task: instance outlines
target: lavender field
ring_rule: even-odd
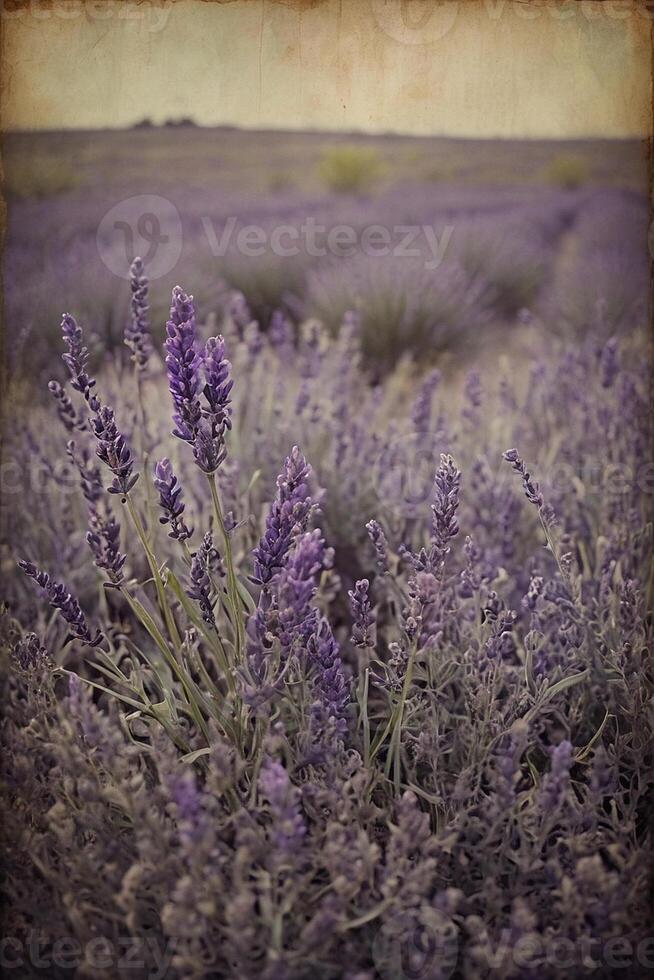
[[[651,917],[653,749],[651,376],[647,174],[643,148],[634,142],[522,143],[205,130],[190,126],[109,133],[15,134],[4,138],[8,222],[4,258],[7,390],[2,464],[4,893],[8,902],[6,964],[22,977],[416,980],[648,976],[654,963]]]

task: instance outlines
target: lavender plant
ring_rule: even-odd
[[[407,360],[375,386],[361,368],[359,321],[351,316],[334,338],[310,321],[295,344],[280,313],[268,335],[255,331],[241,307],[207,338],[190,297],[176,286],[166,331],[166,371],[151,357],[142,386],[106,367],[92,378],[82,328],[72,317],[63,318],[69,390],[52,381],[60,440],[40,438],[49,414],[18,421],[12,448],[24,464],[42,459],[45,485],[27,489],[9,541],[25,575],[11,577],[0,629],[4,648],[3,797],[8,931],[22,953],[25,976],[40,975],[29,940],[37,932],[40,961],[54,978],[71,974],[57,941],[71,940],[78,976],[381,980],[404,975],[426,978],[613,976],[615,949],[628,950],[629,976],[647,975],[654,731],[652,649],[649,376],[637,336],[538,346],[506,376],[421,377]],[[143,269],[137,269],[138,318],[144,313]],[[120,407],[121,430],[105,400]],[[124,959],[129,944],[139,965]]]

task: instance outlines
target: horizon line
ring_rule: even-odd
[[[204,123],[182,116],[177,119],[173,118],[160,123],[153,122],[146,117],[129,124],[97,126],[9,127],[0,126],[0,135],[29,135],[63,133],[123,132],[174,129],[186,127],[207,130],[227,130],[248,133],[285,133],[370,138],[389,137],[422,140],[436,139],[466,141],[541,142],[586,142],[595,141],[618,142],[632,141],[647,142],[652,139],[652,133],[641,132],[621,135],[595,134],[538,135],[526,134],[522,136],[501,134],[491,135],[432,133],[417,133],[404,130],[385,129],[373,130],[312,127],[276,126],[252,126],[233,123]]]

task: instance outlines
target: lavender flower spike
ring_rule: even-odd
[[[209,625],[215,628],[216,625],[211,598],[211,581],[209,575],[209,571],[215,568],[222,575],[222,568],[219,555],[213,544],[211,532],[207,532],[204,536],[200,546],[192,558],[190,573],[190,587],[187,591],[187,595],[198,603],[204,620]]]
[[[191,537],[193,530],[188,528],[182,517],[185,507],[181,499],[182,495],[182,488],[173,471],[171,462],[167,457],[157,463],[155,467],[153,483],[159,494],[159,503],[164,515],[159,519],[161,524],[170,524],[169,537],[182,542]]]
[[[190,443],[194,442],[201,416],[200,404],[198,398],[201,359],[195,350],[195,314],[192,299],[177,285],[173,290],[170,318],[166,326],[167,336],[164,345],[166,352],[166,365],[174,409],[173,416],[175,427],[173,434],[179,438]]]
[[[348,592],[354,621],[353,623],[351,640],[357,647],[372,647],[374,643],[374,617],[371,611],[371,605],[369,597],[369,583],[367,579],[363,579],[356,582],[354,590]]]
[[[132,295],[131,302],[131,320],[126,327],[124,337],[125,344],[132,350],[132,358],[138,371],[145,371],[153,349],[148,319],[148,280],[144,272],[143,262],[140,257],[135,257],[130,268],[130,283]]]
[[[20,560],[17,565],[42,588],[52,606],[60,611],[61,615],[69,625],[74,637],[91,646],[97,646],[103,638],[99,631],[92,635],[78,602],[66,588],[63,584],[53,581],[47,573],[38,569],[33,563],[25,560]]]
[[[299,809],[299,792],[292,784],[286,770],[280,763],[267,758],[262,765],[259,780],[259,790],[268,802],[273,822],[272,831],[272,840],[276,848],[284,854],[290,854],[296,851],[306,833],[306,827]]]
[[[87,542],[94,556],[94,561],[97,567],[106,571],[111,581],[117,584],[123,580],[123,567],[127,557],[119,551],[120,537],[120,525],[113,516],[105,518],[91,512],[91,527],[86,536]]]
[[[544,780],[540,792],[539,802],[544,814],[549,815],[558,810],[563,803],[569,785],[572,762],[572,746],[569,741],[565,740],[550,750],[551,760],[551,768]]]
[[[456,515],[459,503],[459,493],[461,474],[450,455],[441,455],[441,462],[435,476],[434,485],[435,493],[432,508],[432,528],[433,542],[439,552],[444,555],[450,540],[457,535],[459,528]]]
[[[99,408],[99,401],[91,394],[91,390],[95,385],[95,380],[89,376],[86,370],[86,366],[88,359],[88,349],[84,346],[82,329],[71,315],[64,313],[61,325],[63,339],[68,349],[62,356],[70,375],[72,387],[83,395],[94,412]]]
[[[204,410],[202,414],[210,418],[213,430],[231,429],[230,393],[234,383],[230,378],[231,365],[225,354],[225,344],[222,336],[208,338],[204,351],[205,384],[203,393],[209,406],[208,410]]]
[[[14,660],[18,666],[20,670],[27,672],[34,670],[42,669],[52,665],[50,658],[45,647],[39,638],[35,633],[28,633],[20,639],[12,651]]]
[[[514,448],[503,453],[503,458],[511,464],[514,470],[520,474],[522,478],[523,489],[528,500],[540,509],[543,507],[544,500],[538,484],[533,482],[524,462],[520,457],[516,449]]]
[[[314,702],[311,709],[310,728],[314,744],[325,750],[335,750],[347,733],[347,722],[345,711],[349,699],[349,695],[337,644],[328,621],[322,618],[316,631],[309,639],[307,646],[307,658],[314,671]]]
[[[83,429],[87,426],[84,421],[78,414],[71,400],[66,393],[61,385],[55,380],[51,380],[48,384],[48,388],[56,401],[57,411],[60,419],[67,431],[71,432],[76,429]]]
[[[267,519],[264,533],[259,544],[253,551],[254,563],[254,581],[265,586],[285,563],[293,541],[306,529],[310,515],[316,505],[309,491],[308,484],[312,470],[296,445],[285,462],[284,469],[277,479],[277,494]]]
[[[366,529],[375,550],[376,560],[379,569],[384,573],[389,572],[388,551],[388,544],[383,529],[377,521],[373,519],[366,524]]]
[[[92,420],[92,426],[94,434],[98,442],[97,455],[109,468],[114,475],[114,479],[111,485],[107,488],[109,493],[126,495],[133,487],[138,480],[139,474],[132,474],[134,462],[130,449],[124,436],[118,431],[115,421],[113,409],[103,405]]]

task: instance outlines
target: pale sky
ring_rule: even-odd
[[[233,124],[254,128],[300,128],[387,131],[437,135],[526,137],[643,136],[651,130],[650,17],[640,1],[603,2],[481,0],[469,2],[414,0],[236,0],[126,3],[122,0],[54,0],[46,7],[30,0],[23,11],[2,13],[3,43],[2,127],[7,128],[121,127],[147,116],[157,123],[169,117],[191,116],[200,124]]]

